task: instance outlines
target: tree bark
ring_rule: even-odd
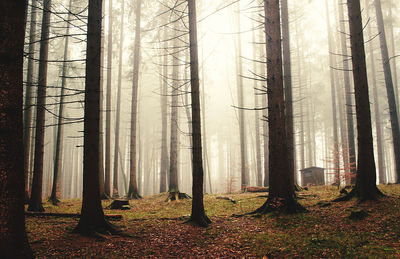
[[[350,172],[354,174],[356,173],[356,167],[355,138],[354,133],[353,110],[353,104],[351,91],[349,67],[347,45],[345,32],[346,32],[345,26],[344,13],[343,3],[339,0],[338,5],[339,3],[339,17],[341,41],[341,48],[342,52],[341,52],[343,60],[344,78],[345,91],[346,101],[346,106],[347,130],[348,153],[348,157]],[[351,183],[355,184],[354,183],[354,177],[352,177]]]
[[[72,0],[69,0],[69,14],[68,12],[66,35],[64,49],[64,61],[62,67],[61,89],[57,128],[55,149],[54,162],[52,189],[51,194],[49,200],[55,205],[57,205],[59,201],[57,195],[58,197],[58,193],[59,175],[62,161],[61,157],[62,153],[63,143],[62,138],[63,140],[64,103],[63,105],[65,93],[67,71],[68,69],[67,65],[67,61],[69,57],[69,38],[68,36],[70,32],[70,27]]]
[[[283,76],[282,59],[280,15],[279,4],[280,0],[264,0],[265,21],[267,64],[267,81],[268,103],[269,139],[269,167],[270,171],[269,180],[269,195],[267,201],[253,213],[265,213],[275,210],[291,213],[299,211],[301,207],[297,202],[295,198],[293,175],[289,167],[287,143],[286,123],[284,106],[285,104],[283,86]]]
[[[396,183],[400,183],[400,132],[398,116],[398,111],[396,105],[396,101],[391,69],[387,44],[386,37],[385,27],[384,26],[382,10],[380,0],[374,0],[377,22],[379,33],[381,56],[383,64],[383,68],[387,95],[388,101],[390,118],[392,133],[394,154],[395,166],[395,170],[397,178]]]
[[[74,230],[74,232],[90,236],[99,233],[108,233],[114,234],[118,231],[105,219],[103,210],[101,205],[99,179],[98,175],[99,169],[99,136],[100,92],[101,37],[102,23],[101,25],[102,15],[102,0],[89,0],[88,13],[86,66],[85,93],[84,126],[83,188],[83,196],[80,221]]]
[[[179,83],[179,52],[174,50],[174,54],[172,54],[173,64],[172,73],[172,77],[171,106],[170,141],[170,153],[169,176],[169,189],[168,191],[172,193],[179,192],[178,179],[178,159],[179,153],[178,149],[179,145],[178,128],[178,95],[180,94]],[[173,43],[175,49],[178,49],[178,40],[174,38]],[[176,23],[175,21],[174,25],[174,30],[178,29]],[[177,37],[176,31],[175,32],[173,37]]]
[[[292,84],[291,63],[290,44],[289,21],[288,0],[281,0],[282,26],[282,40],[283,62],[283,75],[284,85],[285,107],[285,112],[287,135],[287,142],[288,156],[289,168],[291,175],[293,179],[290,181],[297,182],[297,174],[295,170],[295,155],[294,140],[293,103]]]
[[[358,142],[358,158],[356,184],[354,189],[345,197],[357,196],[362,200],[374,200],[382,194],[376,186],[376,174],[373,145],[372,128],[370,106],[368,88],[367,72],[366,67],[364,43],[362,19],[359,0],[348,0],[347,3],[349,18],[352,61],[353,67],[353,74],[355,93]]]
[[[124,28],[124,0],[122,0],[121,6],[121,19],[120,38],[119,42],[120,46],[119,51],[119,55],[118,78],[118,83],[117,102],[116,119],[115,126],[116,124],[115,133],[115,137],[114,144],[115,142],[114,151],[114,164],[113,187],[113,198],[119,198],[118,185],[118,174],[119,166],[118,168],[119,158],[118,154],[119,148],[120,123],[121,103],[121,99],[122,77],[122,63],[123,57],[122,53],[124,36],[123,38]]]
[[[382,184],[386,183],[385,163],[384,150],[384,140],[382,126],[382,122],[380,116],[380,108],[378,94],[376,75],[375,56],[372,42],[371,42],[368,49],[369,53],[371,77],[373,89],[373,101],[374,105],[375,125],[376,137],[377,157],[379,177],[379,183]],[[371,26],[368,26],[367,31],[369,37],[372,37]],[[368,1],[365,1],[366,5],[367,18],[369,15],[369,11],[370,9],[368,5]]]
[[[166,187],[166,183],[168,170],[168,142],[167,137],[168,133],[167,131],[168,125],[167,119],[168,121],[168,112],[167,114],[168,106],[168,68],[167,63],[168,65],[168,57],[167,53],[168,45],[168,41],[165,40],[167,37],[167,30],[164,26],[164,33],[163,38],[165,39],[163,46],[164,50],[163,55],[163,78],[161,100],[161,116],[162,128],[161,145],[161,149],[160,182],[160,194],[167,191]]]
[[[51,7],[51,0],[44,0],[43,6],[42,27],[40,48],[39,69],[39,74],[37,96],[36,128],[35,147],[34,167],[31,197],[29,203],[28,210],[40,212],[44,211],[42,204],[42,192],[43,170],[44,144],[45,122],[46,89],[47,87],[47,69],[48,65],[47,61],[48,57],[49,34]]]
[[[34,65],[34,59],[36,48],[36,44],[34,43],[36,40],[36,23],[37,9],[36,11],[37,0],[32,0],[31,5],[31,16],[29,36],[29,47],[27,73],[27,79],[25,95],[24,107],[24,120],[23,129],[24,138],[23,136],[24,144],[24,161],[25,183],[25,201],[28,202],[29,200],[29,190],[30,192],[29,183],[30,168],[31,148],[31,136],[32,112],[32,100]]]
[[[205,227],[212,223],[205,213],[203,199],[203,173],[202,148],[201,123],[200,98],[200,93],[198,59],[197,30],[196,1],[194,0],[188,0],[189,24],[190,50],[191,93],[192,105],[192,116],[193,120],[192,125],[192,144],[193,142],[192,155],[193,159],[192,163],[192,177],[193,175],[192,194],[193,194],[191,215],[190,220],[196,224]]]
[[[137,0],[135,12],[136,16],[135,31],[134,54],[133,82],[132,90],[131,115],[131,130],[130,149],[131,153],[130,160],[130,176],[129,187],[127,197],[129,199],[137,199],[141,198],[138,191],[137,180],[136,150],[137,150],[136,144],[137,136],[137,116],[138,94],[139,80],[140,58],[141,26],[141,0]]]
[[[236,58],[237,86],[238,99],[239,127],[240,146],[241,168],[241,189],[245,188],[249,184],[248,180],[247,160],[246,156],[247,148],[246,136],[245,127],[244,102],[243,70],[242,57],[242,50],[240,32],[240,1],[238,1],[237,6],[237,24],[238,28],[237,39],[237,54]]]
[[[105,150],[105,194],[110,197],[112,196],[111,185],[111,102],[112,80],[112,63],[113,41],[113,29],[112,0],[107,0],[109,1],[108,12],[108,39],[107,62],[107,81],[106,90],[107,88],[106,95],[106,109],[105,113],[106,115]]]
[[[20,161],[24,153],[23,132],[23,64],[25,16],[27,2],[20,0],[18,1],[4,1],[0,2],[0,36],[1,40],[0,47],[0,98],[1,102],[0,109],[0,211],[0,255],[4,258],[34,258],[32,251],[29,245],[25,229],[24,206],[24,183],[25,179],[24,164]]]
[[[329,1],[325,0],[326,9],[327,29],[328,36],[329,52],[330,77],[331,94],[332,106],[333,137],[333,150],[334,170],[335,184],[339,184],[340,174],[340,163],[339,148],[338,129],[337,116],[336,111],[337,107],[336,100],[336,90],[335,83],[334,69],[336,62],[335,58],[333,55],[334,52],[331,26],[330,23],[330,14],[329,9],[328,2]]]

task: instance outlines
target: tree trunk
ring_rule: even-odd
[[[238,1],[237,6],[237,25],[238,31],[237,35],[236,56],[237,87],[238,101],[239,127],[240,145],[241,167],[241,187],[242,189],[248,185],[247,159],[246,156],[247,148],[245,127],[244,104],[243,75],[242,52],[240,32],[240,1]]]
[[[172,77],[173,83],[172,81],[171,102],[171,121],[170,128],[171,126],[170,145],[170,153],[169,176],[169,189],[168,191],[172,193],[179,192],[178,179],[178,154],[179,156],[178,148],[179,144],[178,129],[178,95],[180,94],[179,85],[179,52],[175,51],[172,56],[173,60]],[[178,40],[174,38],[173,43],[175,49],[178,49]],[[174,24],[174,29],[177,29],[176,21]],[[175,32],[173,37],[177,37],[177,33]]]
[[[69,8],[70,12],[68,13],[66,34],[64,50],[64,61],[62,67],[61,90],[60,99],[57,128],[56,141],[55,148],[54,163],[53,178],[51,195],[49,199],[54,205],[57,205],[59,201],[57,195],[58,197],[58,190],[59,176],[61,165],[62,159],[61,159],[63,143],[62,141],[63,137],[64,105],[63,103],[64,101],[66,83],[67,69],[67,65],[66,61],[68,60],[69,56],[68,48],[69,46],[69,38],[68,36],[70,32],[70,26],[71,14],[72,0],[69,0]]]
[[[292,84],[291,63],[290,44],[289,21],[288,0],[281,0],[282,26],[282,37],[283,65],[283,72],[285,104],[285,112],[287,135],[287,144],[288,154],[289,170],[293,179],[290,181],[297,182],[296,176],[297,174],[295,170],[295,155],[294,140],[293,103]]]
[[[138,95],[139,79],[140,57],[141,27],[141,0],[136,0],[136,16],[135,31],[134,54],[133,82],[132,90],[131,113],[131,132],[130,149],[131,153],[130,160],[130,175],[129,188],[127,198],[130,199],[136,199],[141,198],[138,191],[137,180],[136,181],[137,173],[136,157],[137,127],[137,115]]]
[[[24,120],[23,129],[24,138],[23,136],[24,144],[24,161],[25,183],[25,201],[28,202],[29,200],[29,179],[31,150],[31,136],[32,112],[32,100],[34,65],[34,59],[36,48],[36,44],[34,43],[36,40],[36,17],[37,12],[36,8],[37,0],[31,0],[31,16],[29,36],[29,51],[28,56],[27,77],[26,90],[25,94],[24,109]]]
[[[254,79],[254,105],[257,109],[255,111],[255,136],[256,158],[256,186],[261,187],[263,183],[262,182],[262,170],[261,147],[260,124],[260,113],[258,109],[259,107],[259,94],[258,81]],[[258,55],[257,57],[258,48],[256,45],[253,49],[253,59],[257,61]],[[256,37],[255,30],[253,30],[252,35],[253,45],[256,41]],[[257,62],[253,62],[253,67],[254,73],[258,74],[257,73]],[[220,151],[220,155],[222,155]]]
[[[112,3],[113,0],[109,0],[108,19],[108,39],[107,62],[107,83],[106,90],[107,88],[106,97],[106,123],[105,146],[105,194],[110,197],[112,196],[111,187],[111,103],[112,81],[112,63],[113,41],[113,26]]]
[[[163,76],[162,74],[163,80],[162,86],[161,103],[161,117],[162,125],[161,148],[161,154],[160,177],[160,194],[167,191],[166,187],[166,183],[168,170],[168,142],[167,137],[168,133],[167,130],[168,111],[167,113],[168,107],[168,65],[168,57],[167,53],[168,45],[168,41],[165,40],[167,37],[167,30],[164,26],[164,33],[163,38],[165,39],[163,47],[164,49],[163,56]]]
[[[385,164],[384,152],[383,148],[384,140],[381,120],[380,115],[380,111],[377,84],[376,75],[375,56],[372,42],[371,42],[368,49],[369,53],[371,77],[373,89],[373,99],[374,107],[375,123],[376,137],[377,157],[379,177],[379,183],[382,184],[386,183]],[[367,14],[367,17],[369,17],[369,11],[370,9],[368,5],[368,1],[365,1],[366,10]],[[369,37],[372,37],[371,26],[368,26],[367,31]]]
[[[49,34],[51,6],[51,0],[44,0],[43,7],[42,27],[40,49],[39,74],[37,96],[36,128],[35,147],[34,167],[32,187],[31,196],[28,209],[30,211],[35,211],[40,212],[44,211],[42,204],[42,192],[43,170],[44,144],[45,122],[46,84],[47,86],[47,69],[48,65],[47,61],[48,57],[48,48],[49,42],[48,40]]]
[[[400,183],[400,133],[398,117],[398,112],[396,106],[396,102],[391,70],[388,50],[382,12],[380,0],[374,0],[374,6],[375,4],[377,22],[379,33],[380,44],[384,75],[388,101],[390,118],[392,133],[394,153],[395,167],[396,174],[397,178],[396,183]]]
[[[328,2],[329,1],[325,0],[326,9],[327,29],[328,36],[329,52],[330,77],[331,94],[332,106],[333,138],[333,153],[334,157],[332,158],[334,161],[334,171],[335,183],[339,185],[340,173],[340,166],[339,145],[338,133],[337,116],[336,111],[337,107],[336,100],[336,90],[335,83],[334,69],[336,62],[334,55],[333,46],[332,32],[330,22],[330,14],[329,9]]]
[[[388,8],[389,13],[387,19],[388,17],[389,22],[388,23],[388,30],[390,35],[390,39],[391,51],[390,56],[393,57],[396,55],[396,49],[394,32],[393,23],[393,19],[394,19],[392,15],[393,4],[391,4]],[[395,95],[397,111],[399,111],[399,97],[400,99],[398,88],[397,67],[397,65],[396,58],[391,58],[393,75],[393,80]]]
[[[0,196],[0,255],[4,258],[34,258],[32,251],[30,248],[25,230],[24,205],[24,165],[21,161],[21,157],[24,153],[23,132],[23,66],[25,13],[27,1],[4,1],[0,2],[0,36],[1,40],[0,49],[0,98],[1,102],[0,109]]]
[[[121,15],[121,20],[120,37],[119,44],[120,42],[119,55],[118,80],[117,104],[115,128],[115,137],[114,144],[115,142],[114,151],[114,164],[113,187],[113,198],[119,198],[118,187],[118,169],[119,158],[118,154],[119,146],[120,124],[121,102],[122,75],[122,63],[123,57],[122,53],[124,36],[123,38],[124,28],[124,0],[122,0]]]
[[[105,193],[105,186],[104,171],[105,173],[104,164],[104,131],[103,122],[104,107],[103,103],[104,89],[104,26],[104,19],[102,19],[101,43],[101,58],[100,63],[101,61],[100,80],[100,123],[99,127],[100,129],[99,138],[99,173],[100,191],[100,195],[101,199],[106,199],[108,198]],[[104,6],[105,1],[103,1],[102,6],[102,17],[104,17],[104,10],[105,10]]]
[[[192,141],[193,145],[192,152],[193,161],[192,170],[193,179],[192,190],[193,197],[192,202],[192,207],[190,220],[196,224],[205,227],[212,223],[205,213],[203,199],[203,172],[202,149],[201,122],[199,82],[198,54],[197,35],[196,0],[188,0],[189,24],[190,50],[190,61],[191,83],[192,114],[193,121],[192,122]]]
[[[100,103],[100,87],[101,41],[102,0],[89,0],[88,13],[86,66],[85,95],[84,122],[84,145],[83,178],[83,197],[80,221],[74,230],[74,232],[84,235],[94,235],[97,233],[117,233],[116,229],[105,219],[101,204],[99,180],[98,174],[99,170],[99,125]]]
[[[354,188],[347,197],[354,195],[358,196],[362,200],[371,200],[375,199],[381,194],[376,185],[376,173],[374,156],[371,119],[370,104],[369,99],[367,75],[364,44],[363,29],[360,6],[360,0],[348,0],[347,3],[348,8],[350,29],[351,51],[353,70],[354,85],[355,91],[357,127],[358,139],[358,158],[356,184]]]
[[[285,104],[283,86],[282,56],[281,41],[281,33],[279,5],[280,1],[274,0],[264,0],[265,23],[265,27],[267,47],[266,51],[267,55],[267,76],[268,100],[269,142],[269,162],[270,173],[269,178],[270,182],[268,199],[262,206],[252,213],[266,213],[270,211],[275,210],[291,213],[297,212],[301,207],[297,202],[295,198],[293,175],[289,167],[287,143],[286,125],[284,105]]]
[[[355,174],[356,170],[355,136],[354,135],[353,106],[352,96],[350,83],[349,62],[348,63],[349,57],[347,49],[348,49],[346,38],[346,33],[344,15],[344,11],[343,4],[341,0],[337,3],[339,4],[339,19],[341,35],[341,47],[342,53],[341,51],[343,61],[344,79],[346,102],[347,133],[348,151],[349,166],[351,174]],[[354,184],[354,177],[352,177],[350,182]]]

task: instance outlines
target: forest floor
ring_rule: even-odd
[[[136,258],[140,257],[171,258],[196,257],[221,258],[244,257],[287,257],[376,258],[400,258],[400,185],[378,186],[388,196],[376,202],[367,202],[358,204],[356,200],[331,204],[320,201],[330,201],[339,195],[338,189],[333,187],[313,187],[308,191],[299,192],[300,201],[309,212],[291,215],[269,214],[256,218],[251,216],[233,217],[232,214],[241,214],[252,211],[262,205],[266,199],[259,193],[251,193],[220,195],[205,195],[205,208],[212,223],[207,229],[184,223],[191,211],[191,200],[185,200],[166,202],[167,194],[148,196],[141,200],[131,200],[131,210],[125,211],[104,209],[106,214],[122,214],[123,220],[113,222],[132,237],[108,236],[101,238],[88,238],[72,233],[73,228],[77,225],[78,218],[46,217],[26,217],[28,237],[37,258]],[[44,204],[47,212],[79,213],[81,200],[63,200],[59,207],[53,206],[49,203]],[[358,209],[364,209],[369,215],[361,220],[348,219],[351,212]],[[217,199],[218,196],[225,196],[237,200],[236,204],[228,200]],[[105,208],[111,201],[103,201]]]

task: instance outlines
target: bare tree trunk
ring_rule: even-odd
[[[358,159],[356,183],[355,188],[346,197],[358,196],[362,200],[374,200],[382,194],[376,186],[376,174],[373,145],[372,128],[370,106],[368,88],[367,72],[366,67],[364,44],[363,29],[360,6],[360,0],[348,0],[347,3],[349,16],[351,48],[355,94],[358,141]]]
[[[173,83],[172,81],[171,102],[171,117],[170,132],[170,153],[169,176],[169,193],[175,193],[179,192],[178,179],[178,161],[179,153],[178,149],[179,145],[178,128],[178,95],[180,94],[179,83],[179,52],[175,52],[172,56],[173,60],[172,77]],[[178,43],[177,39],[173,39],[174,48],[178,49]],[[174,29],[176,29],[176,21],[174,24]],[[177,35],[175,30],[175,32],[174,37],[178,36]]]
[[[341,52],[343,60],[344,80],[346,100],[346,107],[347,129],[348,153],[349,165],[351,173],[356,174],[356,166],[355,139],[354,133],[353,110],[353,104],[351,90],[349,67],[349,57],[347,49],[348,48],[346,40],[346,36],[345,32],[346,32],[344,16],[344,11],[343,4],[341,0],[339,0],[339,18],[341,41],[341,46],[342,52]],[[354,184],[354,179],[356,178],[352,178],[351,183]]]
[[[136,157],[137,127],[137,116],[138,96],[139,80],[140,58],[141,27],[141,0],[136,1],[135,15],[136,13],[135,33],[134,56],[133,80],[131,115],[131,132],[130,149],[131,153],[130,162],[130,175],[129,188],[127,197],[130,199],[137,199],[141,198],[138,191],[137,180],[136,181],[137,173]]]
[[[24,144],[24,161],[25,183],[25,202],[29,202],[29,179],[31,150],[31,142],[33,142],[30,135],[32,130],[31,131],[32,117],[32,100],[34,65],[34,60],[36,45],[34,42],[36,41],[36,17],[37,12],[36,8],[37,0],[31,0],[31,16],[29,36],[29,46],[27,74],[27,79],[25,96],[24,107],[24,125],[23,123],[24,131],[23,130],[24,138],[23,136]]]
[[[203,60],[202,73],[201,88],[202,86],[201,101],[201,107],[203,124],[203,145],[204,153],[203,151],[204,157],[204,169],[206,169],[204,175],[204,184],[203,182],[204,188],[204,192],[206,192],[206,188],[207,182],[208,179],[209,187],[209,192],[212,193],[211,173],[209,160],[207,144],[206,122],[205,107],[206,107],[205,100],[205,91],[204,87],[205,83],[204,62],[204,59],[202,58]]]
[[[59,201],[57,196],[58,192],[59,176],[62,160],[61,158],[62,154],[63,143],[62,139],[63,139],[64,103],[63,105],[64,100],[66,83],[67,69],[68,69],[66,61],[68,60],[69,56],[69,50],[68,52],[69,44],[69,39],[68,35],[70,34],[70,24],[71,16],[72,0],[69,0],[69,11],[67,21],[67,26],[66,33],[67,37],[65,38],[64,53],[64,61],[62,67],[60,102],[58,117],[58,121],[55,149],[54,162],[53,179],[51,195],[49,199],[54,205],[57,205]]]
[[[105,194],[110,197],[112,196],[111,187],[111,102],[112,80],[112,63],[113,41],[113,25],[112,2],[113,0],[109,0],[108,19],[108,40],[107,63],[107,84],[106,89],[107,87],[106,98],[106,123],[105,146]]]
[[[102,19],[101,43],[101,52],[100,79],[100,122],[99,127],[100,131],[99,136],[99,173],[100,191],[100,195],[101,199],[106,199],[108,198],[105,193],[105,182],[104,175],[105,171],[104,166],[104,129],[103,125],[104,123],[103,119],[104,109],[103,99],[104,93],[104,41],[104,19]],[[104,5],[105,7],[105,0],[102,3],[102,17],[104,17],[105,10]]]
[[[85,92],[84,136],[83,177],[83,197],[80,221],[74,230],[74,232],[84,235],[94,235],[97,233],[109,233],[114,234],[118,232],[104,217],[103,209],[101,205],[99,179],[98,175],[99,169],[99,138],[100,90],[101,38],[102,0],[89,0],[88,15],[86,67]]]
[[[262,125],[263,147],[263,160],[264,172],[263,170],[264,177],[263,186],[265,187],[269,186],[269,150],[268,145],[269,147],[268,140],[268,109],[267,92],[263,85],[262,101],[261,99],[263,109],[262,114]],[[259,73],[262,80],[263,84],[266,82],[266,78],[265,74],[266,74],[265,64],[260,63],[259,67],[260,71]],[[260,59],[265,58],[265,48],[264,44],[259,44],[258,50],[260,54]],[[265,34],[263,30],[260,30],[259,41],[261,42],[265,41]]]
[[[382,127],[382,122],[380,116],[380,111],[378,93],[376,75],[375,56],[372,42],[371,42],[368,49],[369,53],[370,65],[370,72],[372,82],[373,90],[373,99],[374,107],[375,123],[376,137],[377,157],[379,176],[379,183],[382,184],[386,183],[385,164],[383,145],[384,141]],[[368,1],[366,0],[365,2],[367,17],[369,17],[369,11],[370,9],[368,5]],[[367,31],[369,37],[372,37],[371,26],[368,26]]]
[[[116,121],[115,138],[114,143],[115,141],[114,154],[114,165],[113,188],[113,197],[119,197],[118,188],[118,174],[119,166],[118,168],[119,158],[118,154],[119,146],[120,124],[121,102],[122,75],[122,63],[123,57],[122,53],[124,36],[123,38],[124,28],[124,0],[122,0],[121,6],[121,20],[120,37],[119,44],[120,42],[119,56],[118,79],[117,105],[116,116]]]
[[[339,144],[338,133],[337,116],[336,111],[337,107],[336,100],[336,90],[335,83],[334,69],[336,62],[335,58],[333,55],[334,51],[333,50],[333,45],[332,32],[330,22],[330,14],[329,9],[328,2],[329,1],[325,0],[326,9],[327,29],[328,36],[329,52],[330,77],[331,93],[332,106],[333,138],[333,149],[334,171],[335,183],[339,185],[340,173]]]
[[[37,98],[36,127],[35,147],[34,168],[31,197],[28,208],[29,211],[44,211],[42,204],[42,193],[43,171],[44,144],[45,122],[45,109],[46,97],[47,75],[47,69],[48,65],[47,61],[48,57],[48,46],[49,42],[48,40],[49,34],[51,6],[51,0],[45,0],[43,4],[42,30],[41,35],[40,54],[38,88]]]
[[[21,156],[24,152],[23,133],[23,66],[25,14],[27,1],[2,1],[0,4],[0,37],[1,41],[0,48],[0,98],[1,102],[0,109],[0,180],[0,255],[4,258],[34,258],[33,253],[29,245],[25,229],[24,208],[24,165],[21,161]]]
[[[394,155],[395,165],[395,169],[397,177],[396,183],[400,183],[400,133],[398,117],[398,112],[396,107],[396,103],[394,87],[393,83],[387,44],[382,12],[380,0],[374,0],[374,6],[375,4],[377,22],[379,33],[380,44],[381,52],[381,59],[382,57],[384,75],[388,101],[390,118],[392,132]]]
[[[265,29],[267,41],[267,68],[268,106],[269,112],[268,116],[269,126],[269,142],[270,180],[269,195],[267,201],[253,213],[265,213],[275,210],[293,213],[299,211],[302,207],[296,202],[294,189],[293,174],[289,168],[287,143],[286,124],[284,105],[283,77],[281,39],[281,29],[279,5],[280,1],[272,0],[264,0],[265,24]]]
[[[289,22],[288,0],[281,0],[282,26],[282,40],[283,62],[284,91],[285,99],[285,112],[287,135],[288,161],[289,159],[289,170],[293,179],[290,181],[297,182],[296,176],[297,174],[295,170],[295,156],[294,139],[293,106],[292,82],[291,65],[290,43]]]
[[[261,147],[260,124],[260,113],[258,109],[259,107],[259,98],[258,81],[254,79],[254,106],[257,108],[255,112],[255,136],[256,158],[256,186],[262,187],[261,186],[263,185],[262,180],[262,170]],[[257,56],[258,48],[256,45],[253,49],[253,58],[255,61],[258,57]],[[253,30],[252,35],[253,45],[256,41],[256,37],[255,30]],[[253,62],[253,67],[254,73],[258,74],[257,73],[257,62]],[[221,156],[221,151],[220,154]]]
[[[243,70],[242,59],[242,52],[240,32],[240,1],[238,1],[237,6],[237,24],[238,28],[237,39],[237,51],[236,55],[237,55],[236,59],[237,83],[239,115],[239,126],[240,144],[241,166],[241,189],[245,188],[249,184],[248,179],[247,160],[246,156],[247,148],[245,126],[244,104],[243,81],[243,73],[242,68]]]
[[[163,56],[164,54],[163,61],[163,78],[161,100],[161,112],[162,126],[161,149],[161,154],[160,177],[160,194],[167,191],[166,187],[166,183],[168,170],[168,142],[167,137],[168,133],[167,130],[168,111],[167,113],[168,107],[168,88],[167,90],[168,84],[168,56],[166,54],[168,47],[168,42],[165,39],[163,47],[164,49]],[[168,38],[167,37],[167,31],[165,26],[163,35],[164,39]]]
[[[203,172],[202,149],[201,122],[199,80],[198,50],[197,39],[197,28],[196,5],[196,0],[188,0],[189,22],[190,52],[191,89],[192,109],[192,133],[193,131],[192,139],[193,143],[192,154],[193,159],[192,172],[193,177],[192,192],[193,196],[192,203],[192,207],[190,220],[196,224],[205,227],[212,223],[205,213],[203,199]]]
[[[391,51],[390,56],[393,57],[396,55],[396,49],[394,32],[393,23],[393,19],[394,19],[392,15],[393,4],[392,4],[387,8],[389,9],[389,13],[388,20],[389,20],[388,24],[389,28],[388,29],[390,36]],[[396,103],[397,110],[398,112],[400,108],[399,105],[399,97],[400,99],[399,92],[398,87],[399,87],[398,83],[397,72],[396,58],[391,58],[392,65],[393,79]]]

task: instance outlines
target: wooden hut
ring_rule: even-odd
[[[317,167],[313,166],[314,167],[305,168],[301,170],[300,169],[301,175],[302,186],[315,185],[325,185],[324,168]]]

